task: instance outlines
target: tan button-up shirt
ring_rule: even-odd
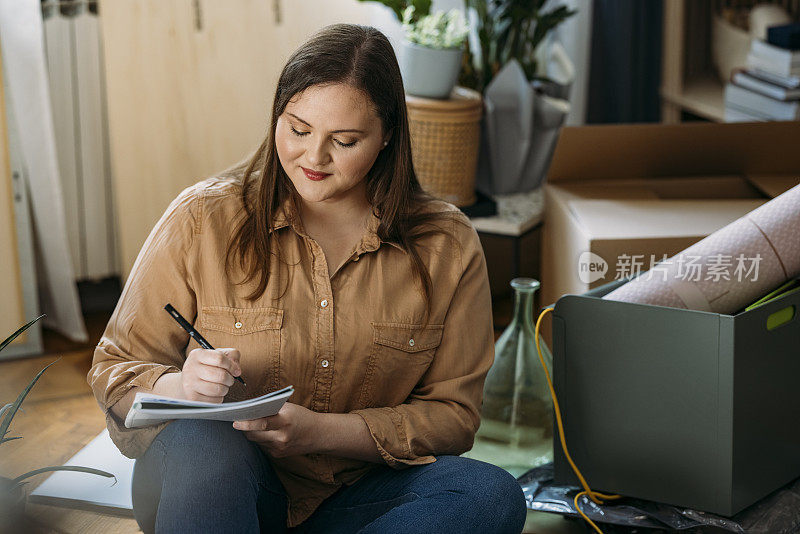
[[[433,287],[429,325],[420,330],[426,306],[406,253],[396,245],[381,241],[376,233],[378,219],[373,216],[364,235],[347,260],[335,273],[329,273],[322,248],[304,232],[301,222],[287,206],[276,219],[275,234],[285,261],[280,265],[273,254],[270,279],[264,295],[254,302],[246,300],[258,281],[238,286],[225,276],[224,257],[237,215],[241,213],[240,185],[230,179],[211,178],[186,189],[172,202],[145,242],[95,353],[88,380],[100,405],[106,412],[109,431],[116,445],[127,457],[140,457],[164,425],[129,430],[119,424],[108,409],[134,387],[149,389],[163,373],[178,372],[189,352],[198,346],[162,308],[169,302],[215,347],[237,347],[247,387],[235,382],[225,401],[244,400],[290,384],[296,389],[289,401],[318,412],[357,413],[364,419],[384,461],[394,468],[433,462],[435,455],[462,453],[470,449],[479,421],[483,382],[494,357],[490,296],[484,256],[475,230],[457,208],[440,201],[430,207],[445,214],[441,225],[452,233],[441,232],[424,238],[420,252],[429,270]],[[289,527],[299,524],[343,484],[352,484],[375,464],[328,455],[314,454],[269,459],[289,496]],[[242,272],[234,271],[232,281],[242,280]]]

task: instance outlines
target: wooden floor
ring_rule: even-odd
[[[45,355],[39,357],[0,362],[0,403],[12,402],[19,393],[42,368],[55,360],[60,360],[47,370],[31,391],[12,423],[10,436],[23,436],[23,439],[4,443],[0,452],[0,475],[15,476],[36,468],[62,464],[105,428],[104,417],[92,395],[86,379],[94,347],[110,315],[100,313],[86,316],[91,343],[75,344],[53,332],[44,330]],[[28,503],[26,510],[26,524],[14,530],[27,533],[119,533],[140,532],[135,520],[51,506]],[[27,490],[34,488],[48,476],[44,474],[30,479]]]

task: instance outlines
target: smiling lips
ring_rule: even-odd
[[[301,167],[306,177],[313,181],[320,181],[327,177],[331,175],[331,173],[327,173],[314,171],[306,168],[305,167]]]

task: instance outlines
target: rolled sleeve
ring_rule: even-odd
[[[410,465],[420,465],[434,462],[435,458],[431,455],[422,455],[413,453],[407,436],[406,429],[408,422],[403,420],[403,414],[396,408],[372,408],[355,411],[365,422],[381,456],[388,466],[399,468]]]
[[[365,421],[381,455],[388,465],[396,468],[434,462],[436,455],[464,453],[471,448],[479,424],[484,381],[494,358],[494,339],[489,284],[484,255],[476,231],[467,223],[457,232],[460,270],[457,275],[457,284],[445,317],[442,340],[427,371],[406,402],[398,406],[370,408],[354,411]]]
[[[93,360],[87,378],[100,407],[106,412],[112,437],[119,437],[124,430],[111,416],[108,410],[132,388],[150,389],[163,374],[181,370],[189,337],[162,309],[169,302],[191,322],[196,315],[196,299],[190,274],[187,269],[188,258],[195,234],[199,229],[199,212],[202,208],[202,194],[194,186],[185,190],[171,203],[146,240],[135,262],[113,314],[94,352]]]

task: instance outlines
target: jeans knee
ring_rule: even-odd
[[[498,522],[506,526],[508,532],[521,532],[524,525],[527,512],[527,507],[525,497],[521,487],[517,480],[509,473],[503,469],[487,463],[480,478],[486,483],[484,493],[488,504],[498,515]]]
[[[470,459],[460,458],[467,461],[462,465],[466,475],[463,482],[465,495],[477,506],[484,510],[491,511],[493,522],[498,528],[497,532],[521,532],[524,525],[527,512],[526,501],[521,487],[517,480],[507,471],[494,465]]]
[[[163,430],[156,438],[165,451],[165,467],[167,471],[177,475],[187,476],[194,479],[215,479],[230,476],[243,476],[242,470],[253,470],[258,460],[255,445],[248,441],[243,434],[232,427],[231,423],[222,421],[194,420],[175,420]]]

